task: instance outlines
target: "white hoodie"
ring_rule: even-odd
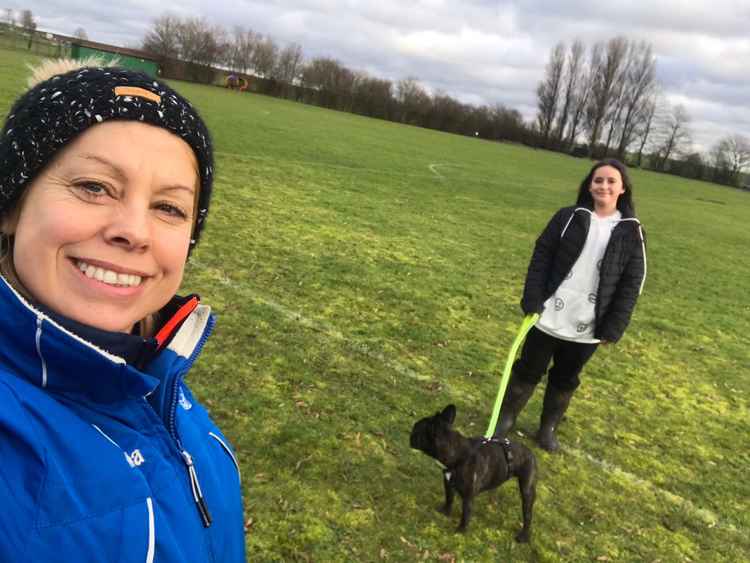
[[[619,210],[606,217],[601,217],[594,213],[590,211],[591,219],[587,237],[580,254],[571,270],[556,291],[544,304],[544,310],[536,324],[537,329],[557,338],[582,343],[598,343],[600,339],[594,338],[595,318],[595,306],[599,282],[599,269],[613,230],[622,218]]]

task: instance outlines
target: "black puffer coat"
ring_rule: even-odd
[[[625,331],[645,280],[646,271],[645,239],[639,220],[624,213],[620,222],[614,227],[600,267],[600,278],[595,307],[595,338],[612,342],[618,341]],[[588,208],[571,206],[559,210],[552,218],[536,242],[527,274],[521,306],[525,314],[541,313],[545,302],[557,289],[569,273],[580,254],[587,237],[592,211]]]

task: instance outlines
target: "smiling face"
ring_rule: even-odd
[[[2,222],[3,232],[14,235],[13,260],[19,281],[32,297],[55,312],[87,325],[109,331],[130,332],[136,323],[161,309],[172,297],[180,286],[190,243],[198,181],[196,158],[189,145],[164,129],[132,121],[111,121],[92,127],[66,146],[29,186],[19,208]]]
[[[615,212],[619,196],[625,192],[625,190],[620,172],[612,166],[605,165],[599,167],[594,171],[589,189],[593,199],[596,213],[602,215],[609,215]]]

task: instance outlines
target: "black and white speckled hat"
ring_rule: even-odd
[[[190,246],[191,250],[197,242],[208,211],[213,179],[213,157],[211,140],[207,128],[197,112],[187,100],[163,83],[143,73],[116,67],[84,67],[53,76],[31,88],[16,101],[0,134],[0,216],[14,205],[24,190],[52,159],[60,149],[90,127],[108,120],[128,120],[145,122],[166,129],[185,141],[195,153],[200,174],[200,192],[198,198],[198,209]]]

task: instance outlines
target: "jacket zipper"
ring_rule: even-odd
[[[611,243],[616,234],[617,229],[622,223],[621,219],[613,228],[608,242],[601,260],[601,263],[599,279],[597,286],[597,296],[601,294],[602,277],[601,275],[604,265],[608,263],[607,260],[611,252]],[[595,305],[595,315],[594,319],[595,329],[595,338],[599,338],[596,335],[596,330],[600,315],[600,301],[597,297]],[[618,232],[616,236],[622,236]]]
[[[192,493],[203,523],[204,527],[208,528],[211,524],[212,521],[211,516],[201,490],[196,471],[191,456],[186,450],[182,449],[181,454],[188,471],[190,477]]]
[[[212,520],[206,500],[203,496],[198,477],[191,455],[183,446],[176,431],[176,411],[178,400],[179,387],[184,376],[189,370],[205,344],[214,326],[215,322],[212,317],[209,317],[207,324],[201,337],[187,361],[186,366],[175,376],[171,391],[169,410],[169,422],[167,430],[175,442],[181,457],[186,466],[190,480],[192,494],[204,527],[210,527]]]
[[[587,218],[589,222],[585,230],[584,243],[578,248],[577,253],[575,259],[571,262],[571,266],[566,273],[566,277],[570,272],[570,271],[580,256],[582,252],[585,241],[588,235],[590,228],[591,216],[590,218],[590,214]],[[560,236],[560,240],[562,240],[569,226],[575,218],[577,210],[579,209],[575,209],[571,217],[562,232]],[[548,294],[547,299],[558,289],[557,288]],[[565,279],[563,277],[563,282]]]

